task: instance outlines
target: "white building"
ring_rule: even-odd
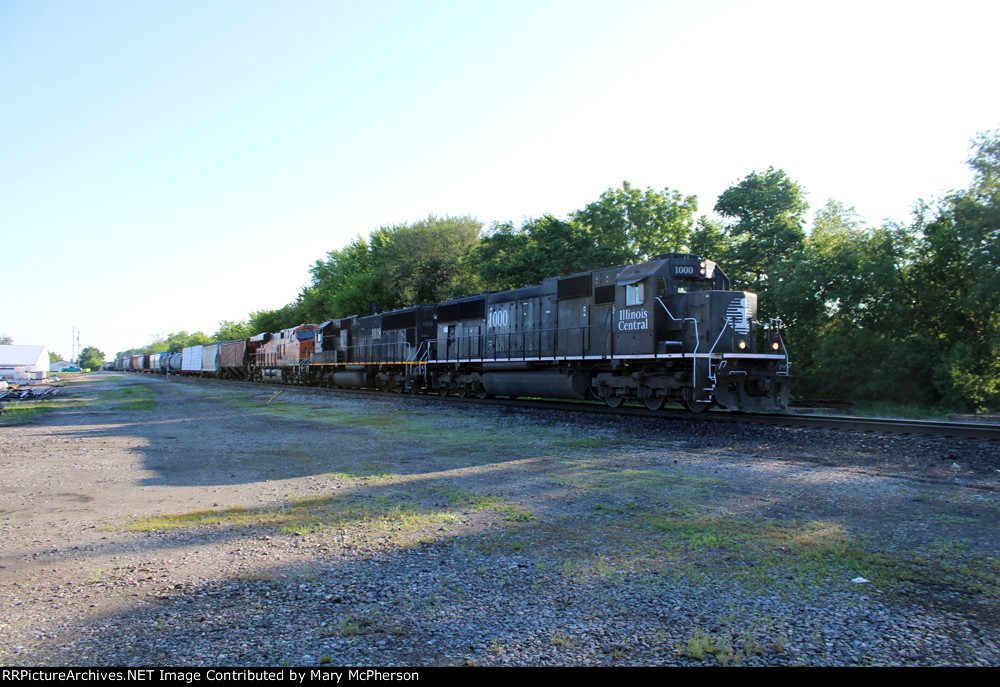
[[[49,369],[49,354],[45,345],[0,345],[0,378],[22,381],[46,379]]]

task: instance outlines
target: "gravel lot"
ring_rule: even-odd
[[[1000,445],[681,421],[634,420],[442,402],[436,399],[277,388],[141,375],[95,373],[76,376],[46,412],[21,423],[0,422],[0,662],[4,665],[338,665],[373,666],[508,665],[990,665],[1000,664]]]

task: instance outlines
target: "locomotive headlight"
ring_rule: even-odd
[[[738,348],[741,350],[745,350],[747,346],[747,345],[746,341],[742,340],[740,340],[738,344]]]
[[[772,350],[777,351],[779,350],[780,346],[779,342],[774,340],[771,344],[771,346]]]

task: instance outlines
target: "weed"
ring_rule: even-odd
[[[572,648],[575,644],[574,640],[568,635],[564,633],[553,631],[550,637],[551,643],[555,646],[563,648]]]
[[[338,626],[339,634],[343,636],[352,636],[360,633],[361,629],[361,625],[357,621],[357,620],[349,616],[345,616],[340,619]]]
[[[701,660],[710,655],[714,657],[721,666],[729,665],[736,657],[732,645],[731,637],[726,633],[716,635],[707,633],[699,628],[692,635],[687,641],[681,652],[697,660]]]

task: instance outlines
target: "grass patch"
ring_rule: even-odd
[[[658,508],[641,501],[593,504],[586,512],[477,539],[471,546],[481,554],[533,551],[539,558],[539,564],[559,571],[563,577],[585,587],[595,583],[609,588],[624,583],[674,588],[703,584],[753,595],[766,594],[790,599],[845,592],[845,599],[859,598],[876,590],[887,597],[923,590],[943,590],[956,594],[993,600],[1000,599],[1000,563],[965,541],[941,540],[920,549],[873,537],[857,536],[838,523],[821,520],[802,521],[733,516],[720,509],[697,504],[688,510]],[[703,650],[723,660],[737,660],[743,650],[759,651],[752,639],[731,635],[732,653]],[[854,584],[857,576],[870,581],[866,584]],[[754,640],[770,646],[764,635]]]
[[[620,445],[621,441],[605,437],[586,437],[573,436],[569,437],[560,437],[555,439],[553,443],[557,447],[569,449],[586,450],[607,449]]]
[[[427,410],[387,410],[383,412],[362,412],[315,404],[289,401],[278,398],[269,399],[259,398],[229,399],[224,402],[275,416],[340,426],[349,429],[353,436],[359,429],[398,442],[417,444],[423,449],[445,459],[459,458],[467,464],[496,461],[498,456],[534,457],[544,455],[565,455],[569,452],[605,451],[619,444],[617,439],[581,436],[570,431],[554,432],[550,429],[526,425],[512,431],[502,427],[485,427],[475,419],[449,415],[444,423],[441,413]]]
[[[861,417],[906,419],[919,420],[928,420],[943,419],[948,413],[940,409],[901,405],[885,402],[861,402],[854,407],[854,414]]]
[[[103,391],[98,394],[98,401],[112,404],[112,409],[128,411],[150,410],[158,406],[156,396],[150,387],[142,384],[134,384],[125,387],[111,390]]]
[[[418,485],[400,482],[404,478],[397,476],[376,478],[381,491],[373,496],[364,492],[364,487],[371,486],[371,477],[347,478],[348,486],[358,486],[358,491],[345,490],[338,494],[289,500],[283,504],[267,508],[250,508],[239,506],[222,509],[209,509],[132,518],[119,528],[129,531],[167,531],[185,528],[214,527],[254,528],[261,527],[299,535],[320,533],[333,529],[348,529],[347,537],[376,537],[384,543],[410,543],[414,535],[435,533],[458,520],[460,510],[499,512],[507,522],[525,522],[535,519],[532,514],[515,502],[492,495],[470,495],[448,484],[431,482]]]
[[[779,521],[770,519],[705,516],[696,519],[661,515],[646,517],[642,524],[659,537],[658,545],[665,551],[674,551],[674,573],[691,580],[707,581],[706,570],[714,583],[722,581],[754,591],[787,591],[833,587],[851,588],[851,579],[861,575],[883,592],[899,591],[912,586],[946,588],[963,593],[1000,598],[1000,562],[972,550],[967,543],[939,542],[923,551],[909,549],[899,550],[865,537],[854,537],[839,524],[823,521]]]
[[[469,506],[474,512],[491,511],[496,512],[504,515],[505,520],[513,522],[527,522],[535,519],[532,513],[523,508],[518,504],[507,499],[491,495],[478,495],[469,499]]]
[[[616,469],[605,461],[572,461],[575,467],[582,468],[573,474],[562,475],[561,481],[581,489],[598,492],[611,491],[618,493],[655,490],[695,490],[702,493],[711,488],[728,484],[725,480],[714,478],[699,477],[679,472],[667,472],[652,469],[646,470],[630,468]],[[589,465],[580,466],[580,462],[585,462]]]
[[[349,495],[335,495],[291,500],[285,504],[270,508],[248,508],[240,506],[223,509],[211,509],[136,518],[129,521],[121,528],[130,531],[161,531],[208,526],[249,527],[266,527],[286,533],[305,534],[318,532],[334,527],[363,526],[367,529],[388,532],[401,529],[411,530],[450,521],[454,518],[450,513],[421,512],[417,505],[392,495],[386,495],[368,499]]]
[[[83,398],[71,398],[58,396],[35,399],[9,400],[0,402],[4,406],[3,413],[0,417],[0,425],[14,425],[28,422],[36,417],[55,410],[71,407],[83,407],[91,404],[94,400]]]
[[[6,402],[4,406],[3,413],[0,417],[0,423],[7,424],[18,424],[27,422],[40,415],[55,409],[57,406],[56,402],[51,400],[41,400],[39,401],[26,401]]]

